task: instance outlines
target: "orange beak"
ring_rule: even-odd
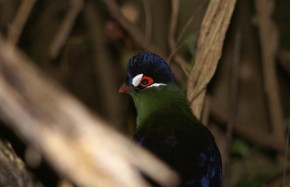
[[[124,83],[120,86],[120,87],[118,91],[120,93],[126,93],[134,89],[132,88],[134,87],[129,86]]]

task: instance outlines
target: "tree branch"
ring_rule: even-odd
[[[229,170],[230,162],[230,157],[232,144],[233,134],[233,129],[236,123],[237,112],[238,104],[238,95],[239,73],[240,60],[241,52],[241,35],[240,28],[237,28],[234,44],[233,58],[231,68],[231,78],[229,90],[230,90],[229,97],[229,104],[227,129],[226,134],[225,155],[223,160],[224,168],[224,176],[229,179],[231,174],[230,174]],[[230,180],[224,180],[224,187],[230,186],[229,181]]]
[[[222,49],[223,43],[231,18],[233,11],[235,6],[236,0],[212,0],[209,4],[207,11],[201,25],[200,35],[198,41],[197,51],[195,59],[196,64],[190,74],[187,86],[187,96],[191,104],[194,113],[199,119],[201,112],[205,93],[205,89],[215,72],[217,65],[222,53]]]
[[[282,109],[278,84],[276,72],[276,67],[275,69],[276,64],[275,60],[277,51],[279,37],[277,28],[272,20],[272,16],[274,9],[275,1],[261,0],[256,0],[256,6],[258,19],[258,23],[260,35],[260,42],[262,53],[263,70],[264,82],[264,87],[269,107],[268,107],[273,133],[276,137],[278,139],[283,142],[285,137],[284,132],[284,127]]]
[[[0,140],[0,186],[23,187],[34,186],[33,182],[32,177],[28,171],[27,171],[25,166],[22,160],[17,156],[12,147],[9,143],[2,140]]]
[[[181,55],[177,54],[176,41],[175,37],[178,18],[179,13],[180,1],[178,0],[172,0],[171,2],[172,6],[170,7],[172,7],[171,22],[169,29],[168,37],[168,41],[169,47],[171,51],[171,55],[169,57],[167,61],[168,61],[168,64],[173,56],[174,57],[174,61],[179,64],[179,65],[185,74],[186,75],[188,75],[187,70],[188,72],[188,64],[184,58]]]
[[[50,163],[57,171],[77,184],[81,186],[92,186],[113,187],[117,186],[136,187],[148,187],[138,170],[165,186],[174,186],[177,180],[176,175],[163,164],[146,151],[135,145],[124,137],[112,129],[101,120],[93,115],[82,105],[57,85],[48,79],[40,72],[28,62],[28,60],[15,49],[7,45],[0,40],[0,116],[9,126],[12,129],[20,135],[30,144],[39,150]]]
[[[143,2],[144,9],[145,15],[145,36],[148,41],[150,41],[152,37],[152,14],[151,5],[150,1],[146,0],[141,1]]]
[[[63,21],[61,27],[60,25],[59,31],[55,36],[55,37],[51,45],[49,53],[50,58],[54,59],[55,58],[57,57],[66,40],[68,37],[71,30],[73,26],[74,22],[82,8],[83,2],[83,0],[70,0],[70,8],[65,17]]]
[[[10,29],[7,40],[9,42],[13,45],[16,45],[23,30],[23,28],[30,14],[35,2],[35,0],[23,0],[21,5],[10,27]]]

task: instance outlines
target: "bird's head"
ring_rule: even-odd
[[[138,92],[142,92],[143,90],[155,87],[164,86],[170,83],[175,83],[175,78],[169,67],[165,61],[159,56],[149,52],[144,52],[132,57],[129,61],[127,67],[126,78],[126,82],[119,88],[119,93]]]

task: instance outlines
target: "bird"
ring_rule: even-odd
[[[150,52],[141,52],[130,59],[127,66],[125,83],[119,89],[119,93],[127,93],[132,96],[137,111],[136,124],[136,131],[133,140],[139,145],[150,151],[158,158],[163,161],[179,174],[181,181],[179,187],[222,187],[222,163],[220,153],[218,147],[212,134],[193,114],[189,103],[185,94],[177,84],[175,77],[167,63],[159,56]],[[153,187],[158,187],[160,185],[149,179]]]

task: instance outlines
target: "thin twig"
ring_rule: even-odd
[[[183,70],[184,72],[187,76],[188,78],[188,65],[186,61],[182,56],[177,54],[177,53],[185,44],[185,42],[179,45],[180,46],[175,46],[171,51],[169,57],[168,55],[167,61],[169,64],[172,60],[174,56],[174,60],[176,60],[176,56],[177,58],[181,57],[177,63],[179,63],[179,64]],[[183,62],[180,62],[181,61]]]
[[[233,127],[234,131],[234,133],[242,137],[256,145],[259,145],[266,148],[270,148],[270,149],[275,151],[281,155],[285,155],[285,146],[283,141],[283,143],[279,142],[276,137],[269,135],[271,134],[262,133],[260,130],[258,134],[255,129],[251,128],[250,128],[246,125],[244,125],[242,119],[237,118],[235,126]],[[220,108],[215,100],[211,99],[210,103],[211,103],[210,107],[210,111],[212,118],[218,122],[218,123],[224,127],[226,127],[226,126],[228,119],[228,115],[226,111],[221,110],[221,108]],[[289,153],[288,155],[288,159],[290,159]]]
[[[272,15],[274,11],[275,1],[261,0],[255,0],[258,18],[258,23],[260,35],[260,42],[262,53],[263,72],[264,80],[264,87],[267,98],[268,104],[268,109],[270,117],[273,133],[279,141],[284,142],[285,135],[284,134],[284,127],[281,101],[280,96],[278,83],[275,66],[276,66],[275,60],[278,46],[279,38],[279,34],[274,22],[272,19]]]
[[[179,43],[184,35],[188,29],[195,19],[195,15],[199,12],[202,7],[203,7],[204,3],[200,3],[202,4],[198,7],[197,11],[192,14],[192,15],[183,27],[178,35],[178,36],[175,42],[175,47],[171,52],[168,58],[167,57],[167,62],[170,63],[172,59],[175,55],[186,43],[186,42]],[[189,76],[188,69],[188,65],[185,59],[179,57],[183,57],[180,55],[178,55],[177,59],[175,59],[180,65],[187,78]],[[202,2],[206,2],[208,1],[204,1]]]
[[[206,3],[209,1],[205,0],[204,0],[199,6],[197,9],[192,15],[183,27],[180,32],[177,38],[176,43],[179,44],[181,40],[185,33],[186,33],[187,29],[188,29],[195,19],[195,15],[198,14],[201,9],[205,4]],[[182,44],[182,43],[180,44],[181,46]]]
[[[61,26],[60,26],[59,30],[55,36],[55,37],[51,45],[49,53],[50,58],[54,59],[55,58],[57,57],[65,42],[69,35],[75,21],[78,15],[82,8],[83,2],[83,0],[70,0],[70,6],[69,10],[66,15],[63,21]]]
[[[240,63],[241,43],[241,33],[239,28],[238,27],[235,39],[234,48],[233,61],[231,71],[230,91],[229,98],[228,125],[227,125],[225,149],[225,155],[223,160],[224,166],[224,173],[225,179],[230,179],[229,165],[230,161],[230,156],[231,150],[233,129],[235,124],[237,113],[238,93],[239,68]],[[225,187],[229,186],[229,180],[224,180],[224,185]]]
[[[177,44],[180,43],[181,40],[185,33],[189,27],[193,22],[195,19],[195,15],[194,17],[195,13],[194,13],[189,19],[181,30],[177,38],[176,42]],[[181,43],[180,45],[182,45]]]
[[[16,45],[23,30],[25,24],[31,12],[36,0],[23,0],[21,5],[10,27],[10,30],[8,34],[7,41],[13,45]]]
[[[174,50],[176,46],[175,38],[175,35],[177,24],[179,12],[180,2],[179,0],[171,0],[171,17],[170,19],[171,21],[169,26],[168,39],[169,46],[173,52],[173,48]]]
[[[288,121],[287,122],[287,133],[285,143],[285,148],[284,163],[284,167],[282,181],[282,187],[285,187],[286,185],[286,178],[287,170],[288,160],[289,152],[288,154],[289,148],[289,143],[290,127],[290,120]]]
[[[171,53],[167,62],[170,63],[171,58],[174,57],[175,62],[179,64],[179,65],[186,75],[188,75],[187,71],[188,67],[188,63],[186,61],[181,55],[175,53],[177,52],[176,47],[175,35],[177,24],[179,12],[180,2],[179,0],[172,0],[171,3],[172,3],[171,8],[172,6],[171,22],[171,23],[169,27],[168,39],[168,43],[171,51]]]

